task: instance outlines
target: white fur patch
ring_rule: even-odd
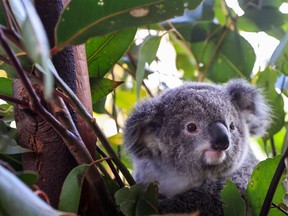
[[[226,156],[226,155],[225,151],[216,151],[218,150],[208,149],[210,150],[205,150],[203,154],[204,154],[204,158],[205,162],[209,165],[216,165],[221,163],[225,160]]]

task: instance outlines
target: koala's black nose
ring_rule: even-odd
[[[228,130],[227,129],[224,124],[223,124],[219,122],[215,122],[210,126],[209,130],[211,137],[212,148],[215,150],[226,150],[229,146],[230,143]]]

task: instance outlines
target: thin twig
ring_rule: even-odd
[[[114,175],[116,180],[118,183],[120,187],[122,187],[124,186],[123,182],[120,177],[116,169],[115,168],[113,163],[112,163],[110,159],[107,163],[109,166],[111,170]],[[71,107],[75,109],[75,107],[73,103],[67,95],[63,93],[61,89],[57,88],[55,92],[59,96],[65,101],[65,103],[69,104]],[[104,158],[107,158],[107,156],[103,150],[98,146],[96,144],[96,149],[99,154]]]
[[[276,204],[273,202],[272,201],[272,206],[276,208],[280,211],[286,215],[288,215],[288,212],[280,206]]]
[[[125,166],[117,156],[117,154],[115,153],[107,139],[102,132],[98,125],[96,121],[86,109],[83,104],[79,100],[75,94],[59,76],[59,75],[54,73],[53,75],[54,75],[56,81],[61,88],[69,97],[73,103],[76,108],[78,112],[89,125],[91,127],[101,143],[108,153],[108,154],[112,159],[115,164],[119,169],[130,185],[134,185],[135,181],[128,170]]]
[[[271,137],[270,142],[271,142],[272,154],[274,158],[277,154],[277,151],[275,146],[274,137]]]
[[[89,164],[93,162],[93,160],[91,156],[81,138],[79,134],[73,134],[63,126],[63,121],[64,119],[68,122],[64,122],[69,125],[69,121],[73,121],[69,117],[70,114],[67,110],[66,112],[62,110],[66,114],[68,118],[64,118],[60,115],[60,121],[54,117],[51,113],[47,111],[41,103],[41,101],[39,97],[32,86],[32,84],[22,67],[21,64],[7,42],[4,34],[1,27],[0,30],[0,42],[10,59],[27,92],[31,99],[29,103],[29,108],[33,111],[37,113],[46,121],[50,124],[61,137],[69,150],[79,164],[85,164],[83,163]],[[87,179],[92,186],[99,175],[96,169],[94,173],[93,171],[87,178]],[[73,123],[69,126],[73,127]]]
[[[17,99],[13,97],[5,96],[7,95],[0,94],[0,99],[14,103],[20,105],[24,107],[29,108],[29,104],[22,100]]]

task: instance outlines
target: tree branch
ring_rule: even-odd
[[[5,96],[7,95],[0,94],[0,99],[14,103],[22,106],[25,107],[29,108],[29,104],[22,100],[17,99],[13,97]]]
[[[56,81],[63,91],[68,95],[72,102],[73,102],[74,106],[78,112],[89,125],[92,128],[99,140],[102,144],[115,164],[119,169],[130,185],[134,185],[135,181],[128,170],[118,157],[116,153],[115,153],[107,139],[102,132],[99,127],[96,121],[92,116],[86,109],[74,93],[59,76],[58,74],[54,73],[54,76]]]

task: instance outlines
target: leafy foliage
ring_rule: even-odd
[[[241,196],[239,192],[233,182],[227,180],[226,186],[224,188],[221,194],[221,196],[223,203],[224,215],[231,215],[235,216],[237,215],[242,216],[246,214],[246,208],[244,199]]]
[[[151,183],[147,188],[145,191],[142,186],[138,184],[133,186],[130,188],[123,188],[116,192],[115,194],[116,204],[120,206],[121,211],[123,212],[125,216],[134,216],[150,215],[159,213],[157,209],[157,202],[158,204],[157,195],[157,187],[155,184]]]

